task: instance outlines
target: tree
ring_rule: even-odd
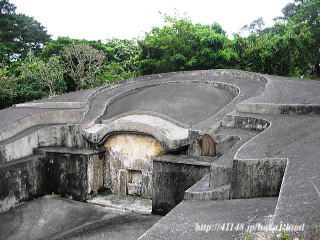
[[[131,40],[121,39],[117,39],[113,38],[115,39],[108,39],[105,45],[106,47],[106,60],[107,64],[111,64],[116,63],[123,68],[124,71],[133,72],[138,71],[136,63],[137,59],[140,55],[141,51],[138,44],[135,41]]]
[[[60,56],[64,50],[65,47],[77,44],[81,44],[80,43],[89,45],[95,49],[99,51],[107,52],[106,45],[102,42],[100,40],[96,41],[92,41],[84,40],[74,39],[67,37],[59,37],[55,40],[53,40],[47,43],[43,49],[41,53],[41,57],[45,59],[48,59],[53,56]]]
[[[4,68],[1,68],[0,71],[0,109],[8,106],[14,103],[15,103],[17,95],[17,82],[15,77],[10,75],[9,75],[8,71]]]
[[[0,5],[0,43],[1,41],[0,52],[1,62],[8,64],[12,61],[16,60],[20,60],[26,57],[29,51],[31,50],[37,54],[40,53],[45,43],[51,40],[44,27],[37,21],[33,18],[22,14],[15,13],[16,7],[7,0],[1,0]]]
[[[48,62],[43,62],[45,61],[35,58],[31,53],[21,67],[21,72],[22,78],[29,79],[36,81],[44,85],[49,91],[49,96],[53,96],[60,93],[64,92],[66,88],[66,82],[64,81],[64,77],[65,69],[60,62],[58,57],[53,57],[49,58]]]
[[[179,19],[167,17],[168,25],[161,28],[157,27],[153,28],[150,32],[146,33],[145,39],[138,42],[142,50],[141,57],[141,66],[143,74],[176,71],[200,69],[219,68],[230,68],[236,59],[236,55],[230,45],[231,41],[228,39],[220,25],[216,24],[210,25],[192,24],[192,22],[186,19]]]
[[[308,44],[305,44],[303,49],[301,49],[301,55],[305,55],[308,56],[309,62],[311,67],[309,70],[315,77],[320,78],[320,0],[294,0],[293,3],[289,3],[282,11],[284,16],[281,19],[285,21],[288,25],[292,25],[299,34],[309,35]]]
[[[285,24],[277,23],[272,27],[261,31],[259,35],[254,33],[245,38],[238,35],[234,35],[234,48],[239,57],[238,68],[249,71],[285,76],[300,77],[302,74],[298,71],[306,64],[306,59],[304,59],[300,52],[304,44],[308,44],[308,36],[301,33],[297,33],[294,28]]]
[[[79,90],[83,88],[85,84],[89,85],[94,82],[96,76],[102,72],[103,64],[105,56],[103,51],[99,51],[87,44],[79,43],[80,44],[75,44],[65,47],[62,53],[62,55],[67,62],[67,66],[68,72],[70,76],[73,80],[76,85],[76,89]]]
[[[257,34],[261,33],[262,29],[265,25],[265,23],[263,19],[263,18],[260,17],[249,24],[246,25],[241,28],[241,30],[245,31],[249,31],[252,35],[253,33]]]

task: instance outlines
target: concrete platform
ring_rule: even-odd
[[[145,215],[129,212],[119,211],[107,209],[89,204],[50,196],[46,196],[30,202],[24,203],[16,207],[5,213],[0,214],[0,240],[33,240],[48,239],[52,240],[57,239],[88,239],[92,240],[111,239],[135,240],[140,236],[162,217],[151,215]]]
[[[243,239],[251,233],[250,230],[257,224],[268,225],[272,219],[277,202],[277,198],[264,198],[260,199],[248,199],[234,200],[212,201],[183,201],[168,214],[142,236],[138,240],[160,240],[164,239],[189,240],[197,239],[202,240],[229,240],[233,239],[238,240]]]

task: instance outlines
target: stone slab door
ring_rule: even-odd
[[[118,133],[110,136],[106,141],[104,145],[106,149],[107,158],[109,170],[106,174],[110,174],[110,186],[111,190],[114,194],[139,196],[143,198],[151,199],[152,189],[152,162],[151,158],[164,154],[165,150],[157,140],[152,136],[139,133]]]

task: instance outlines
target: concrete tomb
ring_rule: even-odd
[[[320,183],[320,120],[320,82],[311,80],[286,78],[241,71],[219,69],[170,73],[144,76],[101,87],[21,104],[0,111],[0,239],[215,239],[245,239],[249,235],[259,239],[271,239],[282,233],[307,240],[320,239],[320,199],[319,195]]]

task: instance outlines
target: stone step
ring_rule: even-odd
[[[152,210],[152,200],[150,199],[144,199],[139,197],[127,195],[121,195],[109,194],[107,195],[99,195],[89,200],[86,201],[89,203],[94,204],[109,209],[113,209],[125,211],[134,212],[144,214],[151,214]]]
[[[191,187],[186,191],[184,196],[184,200],[201,200],[199,201],[208,200],[224,200],[229,199],[230,188],[230,184],[224,185],[216,188],[214,187],[210,187],[210,175],[208,174],[202,179],[197,183]]]

